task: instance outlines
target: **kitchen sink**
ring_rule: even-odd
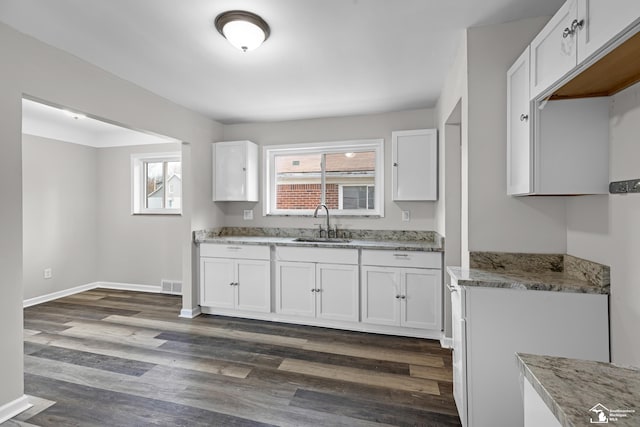
[[[327,238],[305,237],[298,237],[300,238],[296,238],[293,240],[297,242],[320,243],[347,243],[351,241],[350,239],[338,238]]]

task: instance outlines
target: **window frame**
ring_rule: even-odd
[[[180,204],[180,208],[147,208],[145,199],[146,195],[146,188],[145,163],[156,163],[163,162],[163,177],[164,181],[163,188],[163,198],[166,199],[166,181],[168,177],[166,175],[166,162],[182,162],[182,158],[180,150],[175,152],[131,154],[131,215],[182,215],[183,200]]]
[[[375,163],[374,184],[375,190],[374,197],[375,209],[361,209],[355,210],[331,209],[331,216],[384,217],[384,139],[366,139],[358,140],[302,143],[278,145],[267,145],[263,147],[263,216],[313,216],[313,209],[276,209],[276,190],[275,159],[277,155],[340,153],[375,151]]]

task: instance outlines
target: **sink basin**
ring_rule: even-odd
[[[350,239],[338,238],[326,238],[304,237],[298,237],[300,238],[296,238],[293,240],[297,242],[320,243],[347,243],[351,241]]]

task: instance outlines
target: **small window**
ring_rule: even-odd
[[[364,140],[327,143],[286,145],[265,147],[265,215],[311,215],[318,204],[323,203],[336,215],[354,215],[383,216],[383,140]]]
[[[180,153],[164,153],[160,154],[138,154],[132,155],[132,214],[180,214],[182,205],[181,196],[182,184],[182,174]]]

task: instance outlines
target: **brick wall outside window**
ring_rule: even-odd
[[[277,186],[277,209],[314,209],[321,201],[321,184],[284,184]],[[338,184],[326,184],[326,204],[329,209],[339,209],[339,188]]]

